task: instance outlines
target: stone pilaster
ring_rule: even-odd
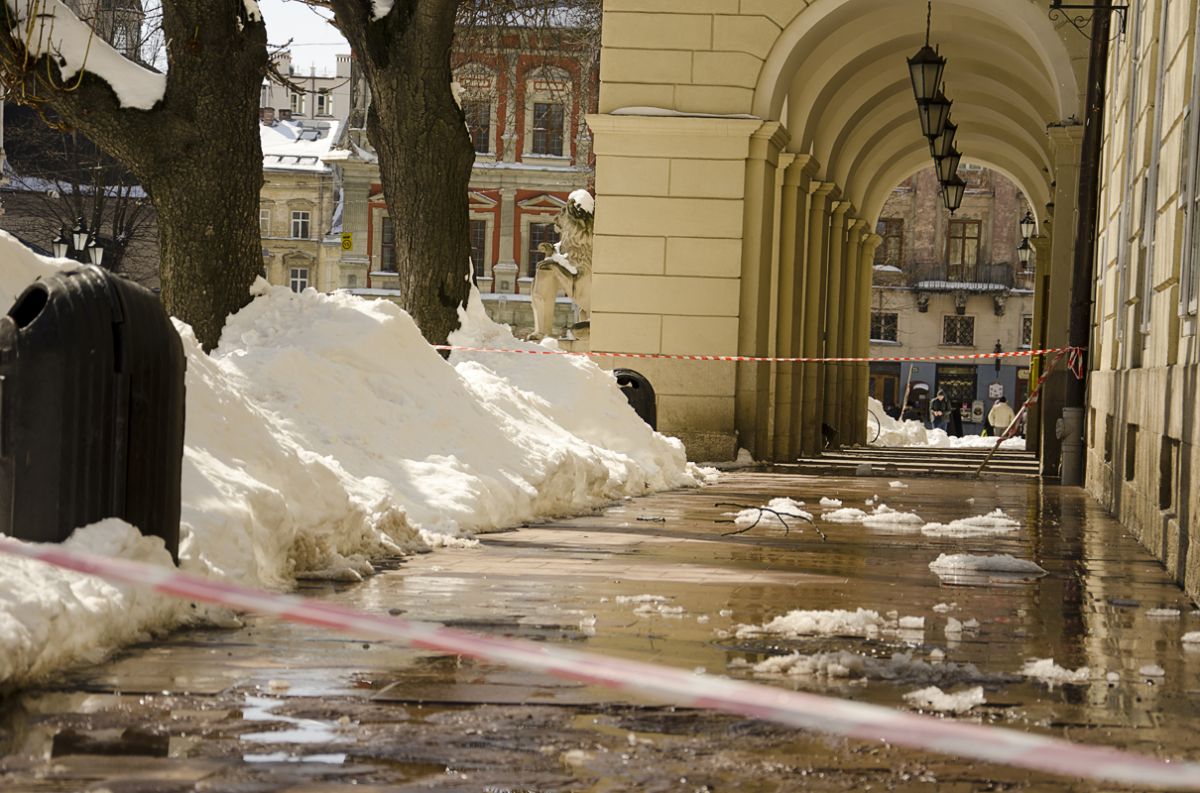
[[[800,350],[803,357],[818,358],[823,355],[824,282],[828,267],[829,231],[833,204],[837,199],[835,183],[830,182],[811,182],[810,188],[809,216],[804,284],[801,288],[805,304]],[[799,412],[800,454],[807,456],[817,455],[824,448],[820,428],[823,415],[823,367],[818,363],[802,364],[802,389],[798,402]]]
[[[860,315],[860,291],[862,280],[862,241],[867,232],[865,220],[854,217],[848,225],[843,287],[843,309],[841,313],[841,334],[837,356],[842,357],[857,357],[857,335],[860,329],[869,330],[869,318]],[[837,392],[838,420],[835,426],[838,430],[843,444],[857,443],[853,405],[853,397],[858,364],[844,363],[837,365],[840,373]]]
[[[852,205],[847,201],[838,201],[833,208],[830,226],[828,264],[825,282],[824,319],[822,326],[824,337],[824,353],[827,358],[840,356],[843,316],[851,307],[846,305],[844,291],[847,233],[852,220],[846,216]],[[841,364],[826,363],[822,365],[824,373],[822,397],[823,402],[822,423],[838,432],[840,411],[838,396]],[[836,434],[829,440],[834,446],[840,444],[841,439]]]

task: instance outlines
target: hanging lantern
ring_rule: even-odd
[[[918,113],[923,135],[931,141],[942,135],[949,117],[952,101],[946,98],[943,92],[939,89],[931,100],[918,101]]]
[[[944,203],[948,211],[952,214],[961,206],[961,204],[967,183],[955,174],[952,178],[941,183],[943,195]]]
[[[937,173],[939,181],[944,183],[948,181],[957,174],[958,165],[961,159],[961,154],[957,149],[951,148],[950,153],[944,156],[934,158]]]
[[[1033,247],[1030,243],[1029,239],[1025,237],[1017,248],[1018,259],[1022,266],[1022,270],[1027,270],[1030,262],[1033,251]]]
[[[928,0],[925,42],[923,47],[907,60],[908,67],[915,98],[918,103],[930,100],[934,97],[941,82],[946,61],[930,44],[931,8],[931,0]]]
[[[931,155],[935,158],[948,156],[951,151],[955,149],[955,138],[957,130],[957,126],[953,121],[948,118],[943,126],[943,133],[930,141]]]
[[[1020,231],[1024,240],[1027,240],[1033,236],[1036,231],[1036,221],[1032,215],[1031,211],[1027,211],[1019,222]]]

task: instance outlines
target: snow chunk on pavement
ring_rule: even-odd
[[[1086,684],[1090,678],[1090,669],[1085,666],[1072,671],[1056,664],[1053,659],[1046,658],[1044,659],[1029,659],[1022,668],[1021,673],[1026,677],[1033,678],[1048,683],[1051,688],[1060,684]]]
[[[1193,645],[1200,646],[1200,631],[1192,631],[1184,634],[1181,638],[1182,643],[1189,645]]]
[[[860,608],[853,612],[842,610],[796,610],[777,617],[762,625],[737,625],[735,636],[742,638],[765,634],[774,634],[789,638],[817,635],[825,636],[866,637],[871,629],[877,630],[885,625],[878,612]]]
[[[1152,618],[1167,619],[1178,618],[1181,614],[1181,610],[1174,608],[1153,608],[1146,611],[1146,616]]]
[[[1165,676],[1165,670],[1160,666],[1156,664],[1150,664],[1139,667],[1139,674],[1148,677],[1161,677]]]
[[[984,515],[954,520],[947,524],[933,522],[925,524],[921,530],[922,534],[929,536],[964,537],[1006,533],[1020,528],[1020,523],[1006,515],[1002,509],[998,508],[992,512]]]
[[[904,694],[904,699],[916,708],[927,711],[944,712],[959,714],[967,712],[976,706],[986,703],[982,685],[954,693],[945,692],[935,686],[930,687]]]
[[[826,521],[833,522],[851,523],[860,522],[869,514],[857,508],[845,507],[823,514],[822,519]]]
[[[844,507],[824,514],[822,518],[829,522],[851,523],[860,522],[865,526],[869,528],[898,531],[916,530],[918,526],[924,523],[920,516],[909,512],[902,512],[891,508],[884,504],[878,504],[873,511],[868,513],[856,508]]]
[[[838,508],[842,507],[842,500],[826,497],[821,497],[820,502],[820,506]]]
[[[901,481],[897,480],[889,482],[889,487],[897,489],[905,489],[909,486]]]
[[[916,630],[923,629],[925,620],[924,616],[907,616],[899,618],[898,627],[903,630]]]
[[[772,657],[752,665],[752,670],[759,675],[811,678],[880,680],[901,683],[929,683],[947,686],[964,683],[993,683],[1010,682],[1017,678],[983,672],[973,664],[933,663],[914,657],[912,652],[895,653],[887,660],[844,651],[810,654],[796,653]]]
[[[1033,561],[1015,558],[1007,554],[985,555],[959,554],[942,554],[928,566],[931,570],[938,573],[975,572],[994,572],[1042,575],[1047,572]]]
[[[812,520],[812,514],[802,509],[803,503],[789,498],[781,497],[772,499],[762,508],[749,508],[743,509],[734,516],[734,524],[741,527],[756,525],[788,527],[795,528],[792,523],[786,523],[787,517],[800,516],[796,519]]]

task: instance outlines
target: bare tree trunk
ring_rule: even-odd
[[[157,210],[160,239],[162,295],[167,312],[191,324],[206,350],[216,346],[226,318],[249,302],[249,288],[262,266],[257,207],[262,180],[262,159],[257,114],[261,82],[266,66],[266,31],[261,19],[251,19],[242,0],[165,0],[162,23],[167,42],[168,76],[165,98],[149,111],[121,108],[108,83],[88,73],[75,90],[62,90],[61,81],[46,80],[51,70],[43,59],[25,64],[20,44],[6,31],[0,31],[0,54],[10,78],[22,83],[20,95],[45,104],[130,168],[148,192]]]
[[[441,344],[457,325],[456,308],[467,299],[469,266],[468,190],[474,153],[462,113],[451,91],[450,53],[458,0],[398,0],[384,19],[371,21],[371,4],[360,0],[331,0],[337,24],[360,60],[372,94],[367,123],[368,135],[378,155],[387,208],[395,224],[397,264],[402,292],[400,304],[411,314],[428,341]]]

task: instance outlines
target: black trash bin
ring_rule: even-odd
[[[76,528],[110,517],[119,517],[138,527],[144,535],[161,537],[177,562],[185,401],[184,380],[186,362],[180,338],[157,298],[150,291],[92,265],[40,278],[20,295],[0,324],[0,531],[12,537],[39,542],[61,542]]]
[[[615,369],[613,372],[621,389],[633,409],[652,429],[656,430],[657,414],[655,393],[648,379],[639,372],[629,369]]]

